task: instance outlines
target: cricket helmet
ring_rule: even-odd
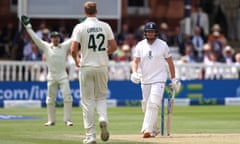
[[[145,24],[144,31],[144,32],[148,31],[153,30],[157,32],[158,32],[158,30],[157,26],[155,22],[148,22]]]
[[[56,31],[54,31],[50,33],[50,37],[52,38],[53,37],[60,36],[60,33]]]

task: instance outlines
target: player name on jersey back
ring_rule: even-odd
[[[88,28],[87,31],[88,33],[97,32],[102,32],[103,31],[102,28],[98,27],[94,27],[92,28]]]

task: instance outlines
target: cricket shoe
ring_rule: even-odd
[[[101,134],[101,138],[103,141],[107,141],[109,139],[109,135],[110,135],[107,128],[107,122],[105,121],[101,121],[100,124]]]
[[[94,136],[88,136],[83,140],[83,144],[97,144],[96,141],[96,137]]]
[[[157,130],[153,131],[151,134],[152,137],[156,137],[160,132],[158,128]]]
[[[73,126],[73,122],[69,121],[66,121],[65,124],[67,126]]]
[[[51,121],[44,123],[44,126],[54,126],[55,124],[55,122],[49,122]]]
[[[143,134],[143,138],[153,138],[158,135],[157,134],[156,132],[149,133],[151,132],[144,132]]]
[[[143,138],[148,138],[152,137],[150,132],[144,132],[143,134]]]

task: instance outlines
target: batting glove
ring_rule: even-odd
[[[21,21],[23,25],[27,28],[31,28],[32,27],[30,22],[30,18],[26,16],[22,15],[24,16],[21,16]]]
[[[181,84],[181,83],[178,79],[174,78],[171,80],[170,86],[173,87],[171,88],[177,92],[180,90]]]
[[[139,73],[135,72],[134,71],[131,75],[131,81],[136,84],[139,84],[141,80],[141,75]]]

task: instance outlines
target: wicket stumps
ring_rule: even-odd
[[[164,117],[165,113],[165,109],[164,111],[165,107],[165,102],[164,98],[165,100],[164,96],[163,96],[161,104],[161,136],[164,136],[165,122],[163,121],[165,121]],[[168,93],[167,102],[167,113],[171,112],[170,111],[170,103],[171,97]]]
[[[164,123],[164,105],[165,107],[164,102],[164,96],[163,96],[161,104],[161,136],[164,136],[164,126],[165,128]]]

